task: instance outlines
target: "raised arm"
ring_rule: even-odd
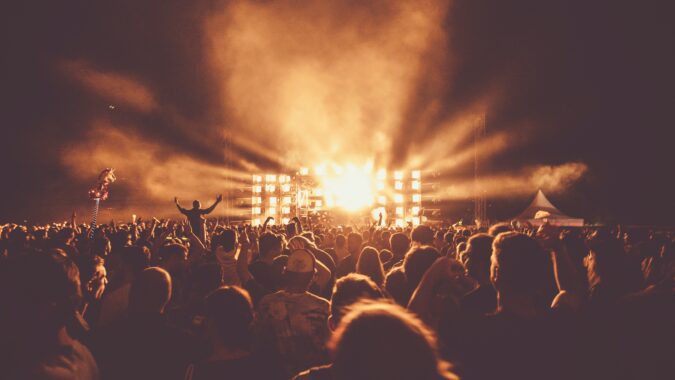
[[[212,212],[215,208],[222,200],[222,195],[218,195],[215,202],[209,207],[205,209],[203,209],[201,213],[204,214],[208,214]]]
[[[180,206],[177,196],[176,198],[175,196],[174,201],[176,206],[180,213],[181,212],[182,214],[186,214],[186,211],[188,211]]]

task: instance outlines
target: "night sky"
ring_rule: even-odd
[[[412,97],[406,117],[413,121],[416,107],[426,101],[425,88],[441,82],[442,115],[454,115],[487,93],[499,93],[499,100],[487,111],[487,135],[504,131],[514,136],[527,135],[527,142],[490,156],[485,165],[486,174],[515,172],[526,165],[557,165],[569,162],[584,162],[588,167],[587,173],[563,191],[550,194],[551,201],[568,214],[593,221],[638,224],[675,224],[673,133],[675,99],[673,21],[667,2],[623,2],[512,0],[453,1],[440,23],[448,41],[433,48],[450,56],[447,67],[420,79],[419,94]],[[235,135],[246,130],[225,106],[219,86],[223,74],[216,74],[206,58],[204,21],[227,5],[225,1],[124,0],[120,1],[26,1],[5,4],[1,13],[3,27],[0,160],[2,167],[0,222],[65,219],[74,208],[83,214],[89,205],[86,194],[94,179],[73,173],[73,166],[63,165],[64,158],[84,142],[94,120],[104,120],[117,125],[134,125],[133,134],[162,146],[160,161],[174,153],[217,167],[226,163],[214,125]],[[153,105],[143,112],[95,95],[64,74],[63,62],[84,62],[98,70],[115,73],[142,81],[155,95]],[[114,185],[108,207],[128,210],[148,203],[173,213],[170,195],[164,204],[146,195],[120,172],[121,182]],[[356,8],[375,24],[387,15],[379,11],[383,3],[343,1],[331,11],[348,21]],[[491,218],[510,217],[527,205],[535,190],[530,194],[491,200]],[[409,132],[403,124],[394,138],[396,149],[404,149]],[[241,154],[261,167],[273,165],[250,151]],[[303,7],[303,1],[284,2],[286,7]],[[138,162],[141,170],[156,163]],[[294,23],[286,11],[283,22]],[[462,171],[469,176],[472,162]],[[87,158],[77,156],[84,168]],[[329,35],[320,43],[332,44]],[[257,1],[260,6],[275,2]],[[93,174],[103,167],[91,167]],[[215,187],[208,194],[221,192]]]

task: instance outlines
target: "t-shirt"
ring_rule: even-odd
[[[257,327],[263,340],[271,340],[287,367],[288,374],[292,375],[302,370],[316,365],[325,364],[327,360],[326,342],[329,335],[327,320],[329,313],[329,304],[327,300],[307,292],[299,293],[292,293],[282,290],[263,297],[258,306]]]

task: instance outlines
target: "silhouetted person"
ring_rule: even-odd
[[[187,380],[249,379],[254,380],[264,380],[283,379],[285,370],[275,361],[262,357],[254,352],[254,341],[253,328],[254,314],[250,297],[246,291],[236,286],[228,286],[217,289],[206,297],[206,308],[205,331],[209,348],[205,359],[189,366],[185,378]]]
[[[129,314],[127,318],[99,332],[94,338],[94,354],[100,366],[103,377],[107,379],[183,379],[188,364],[198,352],[191,338],[179,330],[169,326],[164,318],[164,310],[170,298],[172,285],[169,273],[158,267],[150,267],[140,273],[132,284],[129,296]]]
[[[274,348],[283,359],[288,375],[292,375],[303,369],[327,363],[327,353],[325,349],[325,344],[329,334],[327,322],[329,310],[329,302],[325,299],[308,292],[311,283],[317,272],[317,265],[315,257],[308,250],[296,249],[289,254],[284,270],[283,277],[284,285],[282,290],[263,297],[259,304],[256,323],[263,342]]]
[[[406,380],[410,379],[431,380],[456,379],[455,375],[449,371],[449,365],[438,357],[435,336],[419,319],[399,306],[386,303],[360,303],[353,306],[351,311],[343,319],[328,345],[333,353],[333,380],[367,380],[371,379]]]
[[[74,323],[77,309],[82,299],[78,268],[70,259],[61,254],[39,253],[30,253],[19,257],[9,264],[0,275],[0,374],[3,378],[18,379],[98,379],[99,375],[97,365],[89,350],[73,337],[68,327]]]
[[[210,214],[222,200],[222,195],[218,195],[215,202],[209,207],[205,209],[201,209],[201,203],[197,200],[193,200],[193,209],[186,209],[180,206],[177,196],[174,199],[175,203],[179,211],[187,217],[193,232],[203,243],[206,243],[206,232],[204,215]]]

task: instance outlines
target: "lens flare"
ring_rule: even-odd
[[[374,189],[375,185],[372,174],[368,171],[368,166],[364,167],[359,167],[350,164],[344,168],[340,167],[340,170],[335,170],[322,176],[322,184],[327,198],[332,199],[335,206],[351,212],[361,210],[372,205],[374,201]]]

